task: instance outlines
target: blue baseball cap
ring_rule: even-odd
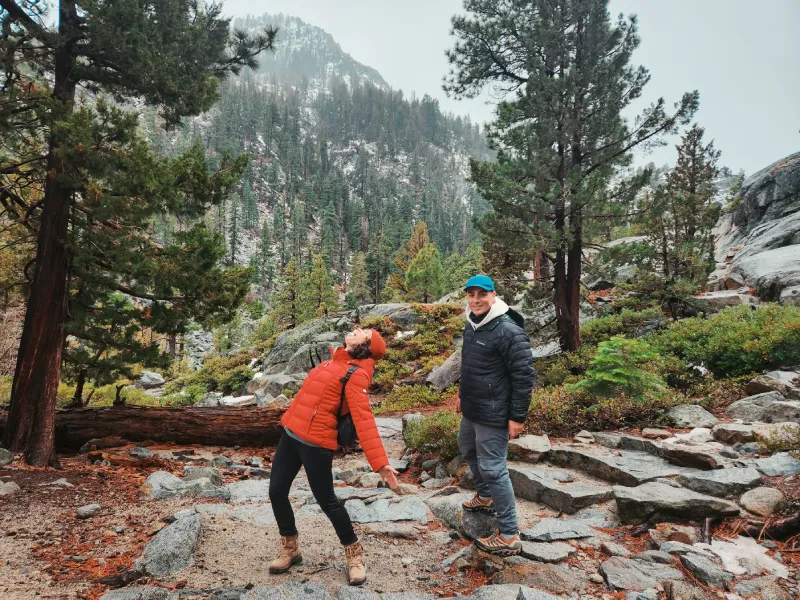
[[[488,291],[495,291],[494,283],[491,278],[485,275],[477,275],[470,278],[466,283],[464,287],[464,291],[472,287],[476,287],[481,288]]]

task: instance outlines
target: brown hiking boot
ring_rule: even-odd
[[[475,545],[480,549],[491,554],[502,556],[510,556],[519,554],[522,549],[522,545],[519,536],[515,535],[511,540],[507,540],[501,535],[499,531],[495,531],[495,533],[486,538],[479,538],[475,540]]]
[[[347,565],[347,580],[349,585],[354,586],[361,586],[366,580],[366,570],[364,562],[364,555],[363,548],[360,542],[356,542],[344,547]]]
[[[462,507],[466,510],[472,512],[477,512],[481,511],[485,512],[494,513],[494,509],[493,500],[490,498],[483,501],[477,493],[473,498],[462,503]]]
[[[279,574],[286,573],[293,565],[302,563],[302,557],[300,551],[300,546],[298,536],[280,536],[282,549],[279,557],[272,562],[269,567],[270,574]]]

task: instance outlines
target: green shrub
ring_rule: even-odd
[[[747,306],[728,308],[706,319],[692,318],[674,323],[666,330],[653,336],[653,344],[662,354],[669,353],[690,364],[705,367],[718,378],[741,376],[781,366],[800,363],[800,308],[789,305],[766,304],[754,310]]]
[[[597,352],[591,363],[591,369],[586,373],[587,378],[569,387],[584,390],[595,398],[609,398],[622,395],[632,398],[640,398],[644,400],[665,395],[667,388],[666,383],[656,371],[659,360],[657,352],[645,341],[628,339],[618,336],[599,344]]]
[[[225,393],[235,393],[245,384],[252,379],[254,372],[247,366],[253,357],[252,353],[241,353],[231,357],[214,356],[208,358],[200,370],[180,377],[168,383],[165,389],[168,396],[179,392],[184,389],[196,386],[201,387],[206,391],[221,391]]]
[[[425,416],[422,420],[410,423],[403,434],[406,445],[414,451],[433,454],[438,456],[447,461],[457,456],[459,452],[457,439],[461,417],[452,410],[442,410],[432,415]]]
[[[0,405],[10,404],[12,386],[13,378],[9,376],[0,376]]]
[[[775,427],[774,433],[765,439],[759,440],[759,446],[770,454],[781,452],[787,452],[800,459],[800,425],[793,423],[784,423]]]
[[[618,396],[607,398],[594,398],[584,390],[565,386],[534,389],[526,423],[526,428],[529,432],[559,436],[570,436],[583,429],[594,431],[608,429],[648,426],[659,420],[666,409],[676,404],[684,403],[686,398],[677,393],[669,393],[643,401],[625,396]]]
[[[575,383],[584,378],[586,372],[589,368],[596,352],[596,348],[590,345],[584,345],[578,351],[565,353],[541,359],[535,362],[537,384],[542,387],[558,386],[567,383]]]
[[[131,386],[127,386],[121,390],[120,397],[124,400],[126,405],[145,406],[158,406],[162,405],[162,400],[146,394],[144,390]],[[126,382],[122,380],[114,384],[106,385],[95,389],[91,396],[88,406],[93,407],[112,406],[116,396],[116,386]],[[91,391],[91,387],[84,388],[84,399]],[[70,402],[74,393],[74,387],[72,387],[72,393],[69,398]]]
[[[374,412],[378,413],[382,413],[401,410],[407,410],[420,407],[433,406],[440,404],[444,395],[435,389],[425,385],[411,385],[409,386],[400,386],[392,390],[381,403],[380,407]]]
[[[635,337],[638,331],[647,325],[656,324],[666,324],[667,318],[661,310],[654,308],[650,308],[640,311],[636,311],[624,308],[620,313],[604,316],[590,321],[581,327],[581,339],[584,344],[597,345],[614,337],[620,335],[630,338]]]

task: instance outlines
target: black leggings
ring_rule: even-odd
[[[333,525],[342,545],[349,545],[356,542],[357,538],[348,514],[334,492],[332,472],[333,451],[304,444],[291,437],[283,431],[272,462],[269,494],[273,511],[281,536],[296,536],[297,532],[294,514],[288,498],[291,486],[302,465],[305,469],[312,492],[316,500]]]

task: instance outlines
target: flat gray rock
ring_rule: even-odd
[[[162,471],[156,471],[149,475],[142,489],[143,494],[149,499],[164,499],[181,494],[185,485],[184,481],[168,472]]]
[[[230,493],[230,498],[232,503],[236,504],[252,502],[265,502],[269,501],[269,480],[242,480],[227,485],[226,487]]]
[[[352,521],[359,523],[366,523],[400,521],[416,521],[424,524],[428,522],[428,513],[424,503],[417,497],[404,497],[397,502],[392,502],[388,499],[379,499],[367,505],[363,501],[355,499],[346,503],[345,507]]]
[[[699,405],[690,405],[679,405],[671,408],[667,414],[667,418],[677,427],[684,428],[707,427],[712,427],[719,421],[712,414]]]
[[[463,510],[463,502],[471,498],[473,494],[456,494],[452,495],[428,498],[425,502],[436,518],[448,527],[456,531],[461,535],[471,539],[490,535],[496,530],[496,520],[494,516],[485,512],[471,512]]]
[[[379,595],[371,591],[365,589],[348,586],[345,585],[339,588],[334,595],[335,600],[381,600]]]
[[[654,550],[647,550],[634,555],[630,558],[643,561],[669,565],[674,564],[675,558],[669,554],[665,552]]]
[[[599,570],[609,586],[613,590],[624,590],[641,591],[654,588],[661,582],[669,580],[683,580],[683,575],[676,569],[657,563],[618,557],[612,557],[602,563]]]
[[[543,542],[549,542],[560,540],[594,537],[597,533],[586,521],[574,518],[545,518],[540,520],[531,527],[525,530],[520,533],[522,539],[530,541]]]
[[[549,456],[550,461],[560,466],[576,468],[601,479],[622,485],[635,486],[664,477],[672,477],[687,472],[686,468],[670,464],[662,458],[643,452],[620,450],[618,456],[567,446],[560,446],[552,449]]]
[[[547,543],[524,541],[522,544],[521,556],[533,560],[546,563],[558,563],[567,559],[570,555],[576,551],[576,548],[566,543],[560,542],[555,542]]]
[[[723,443],[731,445],[738,443],[747,443],[755,441],[754,432],[755,425],[743,424],[727,423],[729,424],[718,424],[712,430],[712,434],[715,439]]]
[[[737,497],[748,490],[760,485],[762,481],[761,477],[756,469],[749,467],[742,468],[731,468],[691,473],[679,475],[675,480],[682,486],[699,493],[720,497]]]
[[[332,600],[330,596],[322,585],[310,582],[288,582],[278,586],[274,586],[256,587],[247,592],[241,599],[244,600]]]
[[[677,517],[699,520],[707,517],[739,515],[739,507],[731,502],[710,496],[660,483],[652,482],[633,488],[615,485],[614,492],[620,518],[624,523],[637,524],[645,522],[653,515]]]
[[[383,488],[359,488],[349,486],[340,488],[334,488],[334,492],[339,500],[345,503],[355,499],[362,500],[366,500],[375,497],[391,497],[392,493],[390,490]],[[312,496],[309,500],[309,505],[317,502]]]
[[[238,506],[232,509],[229,514],[230,518],[248,523],[260,527],[267,528],[272,526],[275,522],[274,514],[271,505],[267,504],[259,504],[255,505],[244,505]]]
[[[747,397],[732,403],[725,411],[732,418],[745,421],[771,423],[791,421],[800,422],[800,401],[788,401],[780,392],[772,391]]]
[[[681,562],[686,569],[698,580],[702,583],[709,586],[720,589],[727,589],[728,585],[733,579],[733,575],[715,564],[709,558],[696,554],[686,554],[680,557]]]
[[[548,436],[544,435],[526,435],[519,438],[509,441],[509,454],[514,458],[525,461],[535,463],[540,461],[549,453],[551,446]]]
[[[773,576],[767,575],[739,583],[734,587],[734,591],[743,598],[749,598],[753,597],[762,600],[793,600],[793,596],[779,583],[779,579]]]
[[[746,389],[747,393],[755,395],[772,391],[776,391],[782,394],[786,398],[792,400],[800,400],[800,386],[798,386],[798,379],[800,379],[800,373],[793,371],[772,371],[756,377],[747,384]],[[800,292],[796,295],[800,300]],[[794,289],[800,291],[800,287]],[[796,300],[794,304],[798,304]]]
[[[390,439],[402,437],[402,418],[376,417],[375,422],[381,438],[385,440]]]
[[[221,473],[218,469],[211,467],[200,467],[188,466],[184,468],[184,474],[183,481],[186,482],[204,478],[208,479],[214,486],[222,486],[222,477]]]
[[[631,552],[626,548],[622,545],[607,541],[603,541],[601,544],[601,550],[610,556],[629,557],[631,556]]]
[[[143,459],[151,457],[153,453],[149,449],[141,447],[135,447],[130,451],[130,455],[134,457]]]
[[[158,578],[171,576],[192,563],[194,552],[201,528],[201,524],[199,516],[193,513],[180,518],[160,531],[146,544],[143,554],[135,563],[135,568]]]
[[[779,453],[767,458],[759,459],[753,461],[755,468],[764,475],[771,477],[781,477],[800,473],[800,460],[799,460],[784,452],[785,453]]]
[[[515,493],[518,497],[537,502],[541,502],[554,509],[568,514],[572,514],[583,508],[609,500],[614,496],[611,486],[598,485],[583,483],[573,483],[574,475],[568,471],[528,466],[523,463],[509,463],[508,470]]]
[[[179,593],[176,591],[170,591],[160,587],[150,586],[132,586],[108,591],[102,596],[100,600],[179,600]]]

